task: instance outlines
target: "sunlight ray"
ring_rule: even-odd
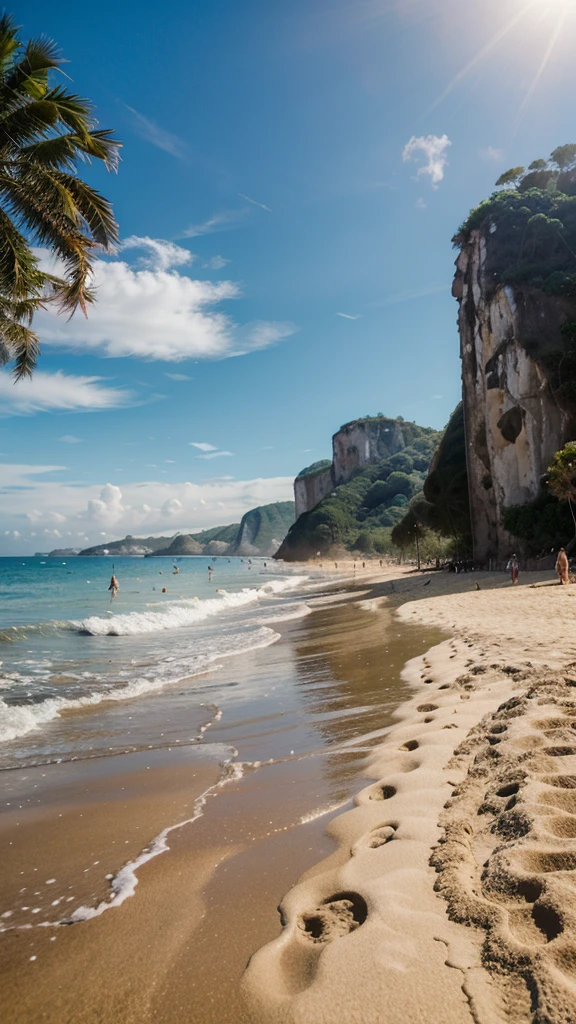
[[[505,23],[454,77],[429,108],[428,113],[436,109],[460,82],[487,56],[492,52],[495,48],[529,12],[537,6],[540,0],[530,0],[516,14]]]
[[[520,124],[542,76],[551,57],[562,28],[565,18],[565,9],[560,14],[549,40],[543,57],[539,65],[533,80],[520,106],[513,128],[513,136]]]

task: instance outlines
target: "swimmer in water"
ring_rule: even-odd
[[[110,584],[108,589],[111,593],[111,597],[114,598],[119,590],[119,584],[114,573],[111,578]]]

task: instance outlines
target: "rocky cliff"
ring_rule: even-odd
[[[306,468],[300,472],[294,481],[295,512],[296,518],[315,507],[326,495],[330,493],[334,486],[332,470],[332,462],[328,460],[321,460]]]
[[[335,459],[332,464],[316,464],[301,473],[294,483],[296,492],[311,501],[311,509],[303,511],[288,532],[275,557],[289,561],[304,560],[343,546],[351,550],[384,553],[390,549],[390,531],[403,517],[411,497],[421,490],[433,455],[441,438],[440,432],[400,420],[389,420],[382,416],[347,424],[334,437]],[[326,481],[328,493],[321,497],[322,481]],[[336,484],[333,479],[337,472],[344,482]],[[379,452],[392,453],[383,458],[378,458]]]
[[[338,432],[333,435],[332,444],[333,457],[331,463],[327,460],[314,464],[301,472],[295,479],[294,486],[296,517],[313,509],[337,487],[348,482],[359,472],[369,466],[374,465],[400,452],[420,436],[421,428],[400,418],[392,419],[380,415],[356,420],[343,425]]]
[[[295,519],[295,508],[294,503],[288,501],[255,508],[244,515],[241,521],[236,538],[228,553],[240,555],[273,555],[277,550]]]
[[[452,293],[458,299],[465,435],[474,553],[475,560],[483,563],[508,557],[515,544],[501,523],[504,507],[524,504],[536,498],[552,456],[572,436],[574,427],[569,405],[559,400],[556,375],[549,369],[561,359],[564,345],[562,329],[576,314],[574,298],[552,294],[528,281],[517,284],[500,282],[503,275],[495,260],[496,245],[502,247],[501,231],[513,229],[489,217],[482,226],[455,238],[460,247]]]

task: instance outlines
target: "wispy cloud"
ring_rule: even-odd
[[[436,294],[444,291],[448,291],[448,285],[442,284],[433,286],[424,286],[420,288],[408,289],[388,295],[383,298],[370,303],[373,306],[379,306],[415,300],[430,295]]]
[[[165,372],[165,376],[175,381],[181,382],[188,381],[192,380],[193,378],[185,374],[179,373],[175,373]]]
[[[95,376],[91,377],[67,375],[60,371],[53,373],[37,371],[32,378],[23,379],[15,383],[12,375],[7,372],[0,372],[0,402],[2,406],[2,415],[27,415],[42,411],[102,411],[131,404],[134,396],[130,391],[102,385],[100,377]]]
[[[204,452],[209,452],[217,450],[216,446],[214,446],[208,443],[202,442],[190,442],[189,444],[199,449]]]
[[[480,150],[480,155],[483,160],[498,163],[504,159],[504,150],[489,146]]]
[[[135,248],[148,250],[149,255],[138,260],[141,266],[154,270],[167,271],[172,267],[189,263],[196,257],[186,249],[172,242],[161,239],[154,239],[148,236],[137,236],[133,235],[123,240],[120,246],[121,251]]]
[[[361,318],[361,314],[353,315],[342,312],[337,312],[336,315],[342,318],[344,318],[350,320],[356,320],[360,318]]]
[[[405,162],[417,159],[423,160],[417,171],[417,179],[426,174],[430,177],[432,186],[435,190],[443,179],[445,168],[448,162],[447,157],[447,151],[451,144],[451,142],[445,133],[443,136],[430,135],[424,136],[412,136],[403,149],[402,157]]]
[[[130,106],[125,104],[126,109],[130,112],[134,129],[139,136],[158,148],[180,159],[184,158],[186,154],[186,143],[178,136],[165,130]]]
[[[209,460],[221,457],[233,456],[235,454],[230,451],[222,450],[209,452],[196,457],[200,459],[205,459]]]
[[[59,441],[70,444],[75,444],[82,443],[82,439],[77,437],[73,435],[68,434],[59,438]]]
[[[203,222],[195,225],[191,225],[182,232],[182,237],[196,237],[221,231],[236,227],[246,218],[246,209],[239,209],[237,210],[226,210],[214,215]]]
[[[209,258],[202,263],[202,267],[205,269],[218,270],[223,269],[227,264],[231,262],[230,259],[224,257],[220,255],[216,255]]]
[[[266,205],[259,202],[255,200],[247,195],[243,193],[238,193],[238,195],[249,203],[258,207],[268,212],[272,212],[271,208]]]
[[[427,208],[427,205],[425,201],[422,197],[419,197],[416,201],[415,205],[416,209],[423,210]]]

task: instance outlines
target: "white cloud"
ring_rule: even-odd
[[[204,452],[216,451],[218,449],[214,446],[208,443],[202,442],[190,442],[189,444],[199,449]]]
[[[165,376],[175,381],[181,382],[188,381],[192,380],[193,378],[185,374],[179,373],[175,373],[165,372]]]
[[[281,477],[238,480],[223,477],[198,484],[187,481],[171,483],[154,480],[124,484],[86,485],[76,480],[51,479],[51,474],[64,468],[56,465],[5,465],[0,465],[0,477],[3,489],[0,530],[11,535],[2,538],[3,553],[33,551],[39,546],[33,535],[56,529],[64,536],[69,532],[82,535],[81,544],[85,546],[101,542],[102,537],[118,539],[129,533],[138,536],[178,532],[194,532],[200,529],[239,521],[246,511],[259,505],[292,499],[292,477]],[[13,531],[18,531],[22,536],[14,544]],[[24,501],[23,496],[22,487],[26,488]]]
[[[125,103],[126,108],[132,115],[132,119],[133,126],[138,135],[158,148],[178,158],[183,158],[186,150],[186,143],[176,135],[167,131]]]
[[[336,315],[342,318],[344,318],[350,320],[356,320],[362,317],[360,314],[356,315],[353,315],[341,312],[337,312]]]
[[[490,146],[480,150],[481,158],[487,161],[498,163],[504,159],[504,151]]]
[[[81,443],[83,439],[76,437],[77,436],[67,434],[59,438],[59,442],[64,442],[70,444],[74,444]]]
[[[133,394],[126,390],[100,385],[102,378],[67,375],[60,371],[53,373],[37,371],[32,378],[26,378],[16,382],[11,374],[5,371],[0,371],[0,398],[2,405],[2,415],[26,415],[41,411],[93,411],[104,410],[126,406],[133,400]]]
[[[170,498],[165,501],[161,510],[164,515],[169,516],[174,516],[181,512],[183,508],[182,502],[176,498]]]
[[[416,200],[415,207],[420,210],[423,210],[427,208],[427,205],[425,201],[422,197],[420,197]]]
[[[178,361],[191,358],[224,358],[260,349],[291,335],[296,329],[293,324],[276,322],[256,322],[240,327],[227,315],[217,308],[222,301],[238,298],[241,293],[240,287],[233,281],[215,282],[196,280],[170,269],[135,269],[122,260],[97,262],[93,281],[98,300],[89,310],[87,319],[78,314],[67,320],[51,308],[38,312],[37,326],[43,342],[65,347],[96,350],[108,357],[134,356],[139,358]],[[145,239],[146,246],[153,251],[155,260],[173,264],[185,250],[168,243]]]
[[[273,212],[268,206],[257,201],[247,195],[242,193],[238,193],[238,195],[249,203],[258,207],[268,212]]]
[[[402,155],[404,162],[419,158],[424,161],[418,169],[417,174],[418,178],[424,175],[429,175],[433,188],[437,188],[444,176],[444,171],[447,164],[447,151],[452,142],[445,133],[443,136],[430,135],[424,136],[413,136],[405,146]]]
[[[230,451],[224,450],[218,450],[220,451],[215,451],[204,454],[196,457],[202,459],[212,459],[221,457],[226,456],[232,456],[235,454]]]
[[[218,270],[221,269],[229,263],[231,260],[220,255],[216,255],[209,258],[203,262],[202,267],[206,269]]]
[[[172,242],[160,239],[153,239],[148,236],[137,236],[133,235],[125,239],[120,246],[121,251],[137,248],[148,249],[150,253],[149,257],[142,257],[139,262],[144,267],[154,270],[168,270],[174,266],[190,263],[195,257],[191,252]]]
[[[101,489],[99,498],[92,499],[88,500],[86,512],[84,514],[87,519],[99,524],[104,525],[112,524],[122,517],[127,508],[122,504],[122,492],[120,487],[108,483]]]

